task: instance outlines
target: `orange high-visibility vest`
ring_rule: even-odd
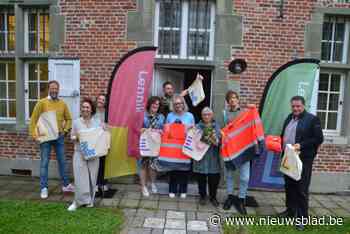
[[[189,163],[191,162],[190,157],[186,156],[182,151],[182,148],[185,142],[186,136],[186,126],[183,124],[175,123],[171,123],[173,124],[166,124],[164,127],[162,136],[160,149],[159,156],[158,160],[167,162],[172,163]]]
[[[265,139],[266,149],[270,151],[272,151],[276,153],[281,153],[282,151],[282,140],[280,136],[267,135]]]
[[[264,139],[264,134],[262,122],[259,116],[258,112],[256,108],[250,108],[240,113],[236,118],[235,118],[225,127],[221,130],[222,134],[222,138],[221,155],[225,162],[233,161],[234,166],[238,166],[244,162],[251,160],[255,156],[255,152],[258,153],[256,149]]]

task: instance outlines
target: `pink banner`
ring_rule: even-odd
[[[152,81],[153,74],[154,60],[156,49],[155,47],[143,47],[134,50],[125,55],[116,66],[109,86],[108,105],[108,123],[113,127],[124,127],[128,128],[128,155],[135,157],[139,157],[139,150],[138,146],[140,134],[140,130],[142,127],[145,108]]]

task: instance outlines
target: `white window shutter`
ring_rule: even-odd
[[[59,97],[63,99],[68,106],[73,118],[74,119],[78,118],[80,113],[80,61],[76,59],[49,59],[49,80],[57,80],[60,84],[60,88]]]

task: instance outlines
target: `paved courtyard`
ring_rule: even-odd
[[[124,227],[122,231],[123,234],[139,233],[146,234],[150,233],[179,234],[185,233],[189,234],[200,233],[221,233],[220,227],[211,225],[208,220],[211,215],[216,214],[224,216],[238,214],[236,210],[233,208],[227,212],[222,209],[222,205],[218,208],[213,207],[210,203],[204,206],[198,205],[197,196],[189,196],[185,199],[177,198],[172,199],[165,195],[152,195],[147,198],[142,197],[139,191],[139,186],[135,184],[113,184],[112,187],[119,190],[113,198],[105,199],[97,199],[96,206],[118,207],[123,210],[125,218]],[[0,198],[39,200],[39,183],[37,178],[19,177],[0,176]],[[310,197],[310,213],[317,216],[326,215],[331,215],[345,217],[350,217],[350,196],[328,195],[312,194]],[[259,203],[259,207],[255,208],[248,207],[248,214],[256,215],[273,215],[284,210],[284,193],[274,192],[250,191],[249,195],[254,196]],[[67,204],[73,200],[73,194],[67,195],[62,194],[60,182],[56,180],[49,180],[49,196],[48,201],[66,202]],[[225,200],[225,191],[221,189],[218,193],[218,199],[221,204]]]

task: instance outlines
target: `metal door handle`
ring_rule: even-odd
[[[80,94],[78,90],[74,90],[72,93],[73,98],[74,97],[78,97]]]

